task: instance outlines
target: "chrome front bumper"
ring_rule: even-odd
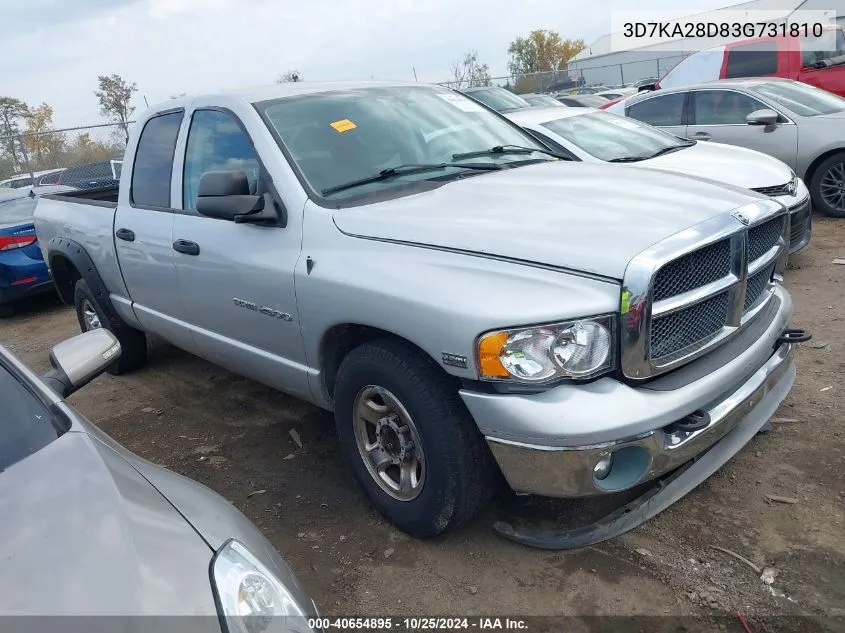
[[[662,428],[641,436],[595,445],[564,447],[550,447],[534,446],[488,437],[488,444],[513,491],[553,497],[580,497],[624,490],[669,472],[710,448],[740,424],[755,425],[758,429],[770,418],[793,384],[796,375],[793,345],[784,342],[768,361],[737,389],[707,409],[711,422],[700,430],[667,432]],[[599,461],[613,454],[614,458],[609,476],[603,480],[595,478],[594,469]],[[618,467],[623,471],[613,474]]]
[[[748,335],[733,349],[730,343],[667,375],[642,385],[630,385],[608,377],[586,384],[563,384],[538,394],[495,394],[464,390],[459,393],[485,438],[503,473],[514,491],[553,497],[582,497],[622,491],[664,474],[712,447],[733,430],[759,428],[771,417],[792,386],[795,376],[793,345],[780,339],[792,314],[791,296],[779,285],[774,288],[769,310],[748,325]],[[710,419],[706,426],[691,432],[678,431],[676,423],[696,412],[706,412]],[[593,473],[598,462],[613,453],[613,464],[607,477],[600,479]]]

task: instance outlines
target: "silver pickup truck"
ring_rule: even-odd
[[[428,538],[472,516],[490,500],[500,471],[514,492],[565,498],[609,494],[660,480],[659,494],[600,533],[605,539],[652,515],[709,476],[765,424],[794,382],[793,346],[801,331],[788,330],[792,299],[779,283],[788,245],[786,208],[762,195],[701,179],[662,172],[562,160],[503,117],[448,89],[418,84],[350,84],[294,84],[174,100],[147,112],[137,123],[128,145],[119,188],[42,197],[34,214],[39,243],[63,301],[75,305],[82,330],[107,327],[120,339],[124,353],[113,372],[137,370],[146,360],[145,332],[154,334],[189,352],[333,412],[339,437],[355,475],[378,510],[408,533]]]

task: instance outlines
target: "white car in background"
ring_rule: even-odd
[[[790,252],[798,251],[809,243],[811,231],[810,196],[806,186],[784,162],[760,152],[726,144],[702,143],[679,137],[636,120],[590,108],[534,108],[508,113],[504,115],[525,129],[551,149],[570,155],[580,161],[619,163],[701,177],[752,190],[776,199],[791,211]]]

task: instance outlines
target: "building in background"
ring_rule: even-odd
[[[569,62],[567,69],[572,79],[577,79],[587,85],[614,85],[634,82],[646,78],[660,78],[689,54],[702,48],[723,43],[736,38],[715,38],[706,42],[697,39],[694,46],[685,51],[683,41],[654,44],[622,51],[611,51],[611,34],[607,34],[590,45]],[[845,0],[754,0],[703,13],[694,14],[676,21],[683,23],[686,18],[702,22],[720,22],[719,11],[765,11],[770,13],[773,22],[787,22],[796,11],[837,10],[837,23],[845,25]]]

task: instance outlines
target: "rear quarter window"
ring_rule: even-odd
[[[147,121],[141,133],[136,151],[132,174],[130,198],[133,205],[164,208],[170,208],[171,180],[176,141],[184,114],[181,110],[156,116]]]

